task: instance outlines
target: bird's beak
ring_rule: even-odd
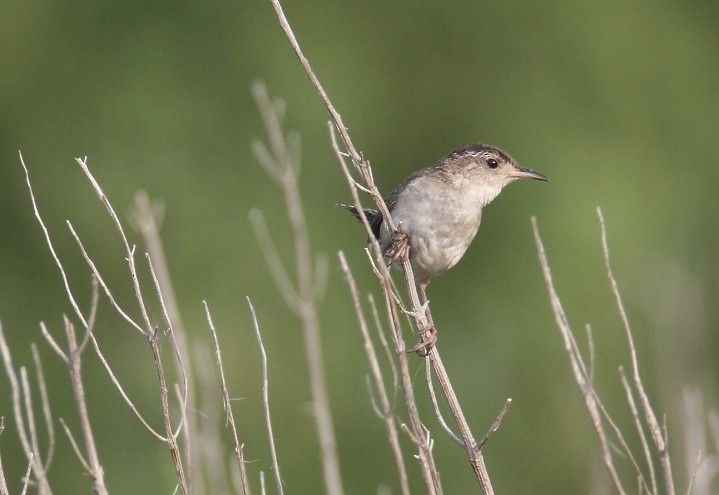
[[[532,179],[545,181],[549,181],[549,178],[544,175],[540,173],[525,167],[517,166],[517,168],[512,170],[508,173],[509,177],[516,178],[528,178]]]

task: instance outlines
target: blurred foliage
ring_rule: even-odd
[[[699,384],[714,402],[719,349],[717,295],[719,287],[719,161],[715,148],[719,124],[719,3],[706,1],[514,2],[413,2],[285,0],[285,9],[293,28],[361,151],[373,164],[378,185],[387,192],[414,169],[429,165],[454,147],[479,140],[505,147],[521,162],[548,175],[552,182],[513,184],[487,211],[477,240],[457,269],[437,279],[429,289],[443,353],[473,427],[483,432],[509,395],[516,401],[504,425],[485,450],[497,493],[587,493],[589,484],[602,477],[598,450],[568,367],[552,317],[532,241],[529,216],[537,215],[560,294],[577,332],[589,321],[594,329],[598,386],[624,426],[630,424],[615,368],[628,362],[623,334],[604,273],[595,206],[604,208],[615,271],[636,333],[641,363],[658,411],[668,413],[676,466],[683,466],[681,391],[686,384]],[[135,190],[143,189],[166,203],[164,242],[184,317],[196,343],[209,342],[200,300],[208,299],[224,350],[233,393],[246,399],[235,406],[251,472],[270,469],[260,407],[259,358],[243,296],[249,295],[255,304],[267,347],[278,452],[288,491],[301,494],[321,481],[311,420],[305,411],[308,394],[300,333],[270,280],[246,216],[252,207],[263,209],[281,251],[291,260],[291,245],[281,196],[251,155],[250,142],[264,135],[248,89],[258,77],[288,102],[287,125],[301,133],[304,142],[303,191],[314,249],[330,258],[330,276],[321,314],[326,363],[347,492],[371,494],[381,482],[397,488],[382,425],[374,416],[363,384],[367,366],[349,299],[335,258],[344,249],[364,290],[377,290],[362,254],[364,232],[336,204],[350,197],[329,145],[325,112],[280,31],[268,2],[119,2],[34,0],[4,5],[0,23],[0,316],[17,365],[30,364],[29,343],[37,341],[46,361],[56,415],[73,419],[66,374],[39,335],[39,320],[61,335],[61,314],[70,312],[59,277],[34,219],[16,151],[23,150],[40,206],[81,301],[87,301],[89,274],[63,222],[70,218],[119,298],[129,302],[131,294],[118,237],[73,158],[84,155],[118,211],[129,210]],[[143,431],[115,393],[95,357],[87,355],[85,375],[93,420],[110,490],[119,493],[169,493],[175,484],[166,449]],[[156,383],[147,346],[102,304],[98,334],[120,376],[144,412],[159,419]],[[430,423],[437,436],[435,450],[447,493],[465,493],[475,485],[460,451]],[[25,465],[16,443],[4,375],[0,381],[0,411],[8,426],[1,440],[6,477],[16,491]],[[88,484],[63,437],[50,476],[59,493],[87,490]]]

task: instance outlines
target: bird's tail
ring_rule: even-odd
[[[381,225],[382,223],[382,216],[380,212],[373,209],[363,208],[363,211],[372,229],[372,232],[375,238],[379,239]],[[351,205],[340,204],[337,205],[349,211],[357,220],[361,222],[361,218],[358,211],[356,207]]]

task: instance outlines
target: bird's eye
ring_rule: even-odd
[[[494,169],[498,167],[498,162],[494,159],[489,159],[488,161],[487,159],[487,165],[490,167],[488,168]]]

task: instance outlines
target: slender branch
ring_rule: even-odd
[[[313,412],[321,452],[323,473],[326,491],[331,495],[341,495],[343,491],[335,436],[324,369],[319,322],[316,301],[318,290],[325,283],[314,280],[313,261],[307,231],[307,226],[299,191],[298,176],[298,138],[284,137],[277,105],[272,103],[263,85],[257,83],[251,88],[265,125],[272,152],[265,154],[271,157],[272,162],[266,165],[275,171],[271,176],[275,178],[284,194],[286,207],[294,243],[296,286],[292,291],[298,297],[294,306],[290,305],[300,321],[308,370]],[[277,251],[271,241],[265,239],[266,243],[261,246],[263,250]],[[287,288],[280,286],[279,290],[285,295]]]
[[[48,471],[53,458],[55,443],[54,421],[53,421],[44,373],[40,356],[36,345],[32,342],[31,348],[37,379],[40,396],[40,400],[48,438],[48,449],[45,459],[44,470]]]
[[[93,482],[93,493],[100,495],[106,495],[108,491],[105,485],[103,468],[100,463],[95,440],[90,421],[82,378],[81,361],[83,346],[78,346],[74,328],[69,319],[65,316],[65,331],[68,344],[68,365],[75,404],[78,416],[87,455],[88,472]],[[94,282],[93,287],[92,307],[85,335],[90,335],[93,330],[98,299],[98,285]]]
[[[532,217],[531,221],[540,264],[542,268],[556,322],[564,341],[565,350],[569,358],[572,371],[598,438],[603,455],[603,461],[617,493],[622,494],[626,493],[615,467],[609,443],[602,422],[598,400],[577,346],[570,326],[554,285],[544,246],[539,233],[536,218]]]
[[[243,446],[239,441],[230,398],[224,372],[223,361],[216,331],[211,316],[207,302],[203,300],[203,304],[209,328],[211,333],[220,377],[220,384],[223,401],[223,405],[227,416],[227,420],[231,427],[235,449],[234,449],[238,466],[239,477],[243,495],[250,495],[249,484],[246,471]]]
[[[70,429],[62,417],[58,419],[70,443],[72,448],[86,473],[90,473],[91,469],[88,462],[85,458],[75,438]]]
[[[622,384],[626,395],[627,401],[635,423],[635,427],[637,431],[645,458],[645,461],[649,470],[649,474],[651,485],[651,493],[656,494],[658,493],[655,471],[650,449],[643,427],[641,423],[641,418],[638,411],[630,385],[628,381],[623,367],[619,366],[619,371]],[[639,468],[632,455],[630,458],[635,465],[635,471],[640,472]],[[645,488],[649,493],[649,486]],[[643,475],[639,478],[644,481]]]
[[[262,361],[263,393],[263,404],[271,457],[277,491],[281,495],[284,493],[283,486],[276,450],[270,412],[269,397],[269,386],[267,357],[263,342],[255,309],[251,302],[250,298],[246,297],[247,302],[250,310],[257,340],[260,350]]]
[[[486,443],[489,439],[499,428],[504,419],[508,413],[511,406],[513,402],[511,398],[507,398],[502,408],[494,421],[484,436],[480,441],[477,448],[481,450]]]
[[[421,470],[428,493],[433,494],[442,493],[439,475],[433,457],[430,438],[423,427],[417,408],[405,345],[402,335],[401,325],[395,302],[397,298],[395,287],[387,267],[384,263],[384,256],[375,236],[369,235],[370,242],[375,259],[369,256],[372,268],[380,283],[388,312],[387,320],[395,348],[395,352],[399,363],[399,374],[401,385],[410,422],[410,427],[404,428],[417,447]],[[335,134],[330,126],[332,145],[341,168],[348,182],[353,199],[360,213],[360,218],[368,233],[372,231],[360,205],[358,192],[344,159],[345,155],[340,151]]]
[[[51,493],[50,487],[47,480],[42,462],[36,454],[37,450],[33,448],[31,440],[28,436],[30,430],[34,430],[34,424],[26,425],[23,413],[22,394],[21,392],[23,387],[18,379],[17,374],[13,365],[10,351],[3,332],[2,324],[0,322],[0,351],[10,383],[11,395],[11,401],[18,434],[23,451],[29,463],[28,478],[31,472],[35,472],[35,478],[38,484],[38,492],[42,495],[46,495]],[[26,411],[28,414],[28,423],[31,423],[31,411]]]
[[[2,459],[1,448],[0,450],[0,495],[9,495],[9,492],[6,481],[2,464]],[[4,431],[5,426],[4,421],[4,417],[0,416],[0,440]]]
[[[28,465],[24,479],[23,487],[21,492],[20,495],[25,495],[27,491],[28,485],[29,487],[31,469],[33,465],[34,455],[32,452],[29,456]]]
[[[180,490],[184,494],[189,493],[185,472],[175,435],[170,412],[168,389],[157,336],[157,331],[151,324],[147,307],[144,298],[135,262],[135,247],[130,245],[124,228],[111,203],[90,171],[85,158],[76,158],[77,163],[85,174],[96,194],[105,207],[117,231],[125,249],[127,266],[138,307],[141,313],[144,326],[141,330],[148,340],[156,369],[159,385],[162,414],[165,431],[164,441],[169,448],[171,460],[175,469]],[[177,347],[174,338],[170,340],[177,357]],[[163,304],[162,293],[157,293],[161,304]],[[96,350],[98,349],[97,343],[93,337],[93,344]],[[155,278],[155,287],[158,291],[158,285]],[[154,271],[150,262],[150,271]],[[88,326],[83,319],[84,327]],[[169,325],[171,330],[171,322],[167,321]]]
[[[341,266],[348,284],[363,338],[366,353],[369,358],[370,366],[375,386],[377,390],[381,406],[379,413],[385,424],[391,448],[395,461],[399,477],[402,494],[410,494],[408,477],[399,442],[399,437],[394,412],[383,379],[377,356],[361,306],[355,281],[344,254],[341,250],[338,254]]]
[[[391,232],[396,230],[390,214],[379,192],[374,183],[370,166],[357,151],[352,142],[339,114],[332,104],[302,51],[283,12],[279,0],[271,0],[279,23],[302,65],[312,84],[324,103],[354,165],[360,173],[366,187],[380,211]],[[429,355],[434,370],[437,374],[443,391],[460,430],[465,445],[465,449],[483,493],[488,494],[494,493],[480,451],[476,449],[476,443],[473,438],[438,352],[435,347],[434,352]],[[420,333],[429,332],[432,327],[429,323],[429,311],[425,312],[423,307],[419,302],[416,286],[409,261],[407,259],[402,265],[405,276],[406,285],[411,297],[415,321]],[[354,197],[356,206],[367,231],[371,232],[356,193],[356,181],[348,176],[349,185]],[[383,255],[379,253],[380,261]]]
[[[650,402],[639,373],[638,359],[632,333],[616,280],[611,269],[605,224],[601,209],[597,207],[597,214],[600,222],[602,246],[607,274],[617,306],[625,331],[630,352],[632,367],[632,376],[649,431],[657,453],[664,478],[665,486],[668,495],[674,495],[675,491],[670,458],[666,443],[666,437],[663,433]]]
[[[176,369],[184,382],[180,399],[182,417],[181,421],[185,450],[185,460],[187,467],[189,488],[193,490],[193,481],[201,479],[200,463],[193,461],[194,439],[199,438],[196,428],[196,414],[197,408],[192,380],[193,372],[187,333],[180,312],[163,246],[160,230],[164,215],[164,205],[158,201],[151,201],[147,193],[142,191],[135,194],[135,204],[130,216],[131,224],[140,234],[148,251],[147,256],[155,287],[165,318],[169,322],[170,336],[174,343]],[[188,358],[183,360],[183,355]]]

